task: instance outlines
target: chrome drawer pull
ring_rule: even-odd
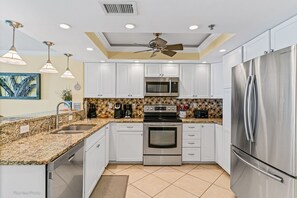
[[[98,149],[100,146],[100,144],[98,144],[97,147]]]
[[[187,127],[192,129],[196,127]]]
[[[189,135],[187,136],[193,137],[196,135]]]
[[[134,126],[127,126],[127,128],[134,128]]]
[[[192,156],[196,154],[189,153],[188,155]]]
[[[187,144],[196,144],[194,142],[190,142]]]

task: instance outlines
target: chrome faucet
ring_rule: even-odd
[[[65,102],[62,102],[58,103],[58,104],[56,108],[56,129],[60,128],[59,127],[59,106],[62,104],[66,105],[68,108],[69,117],[71,113],[71,108],[69,104]],[[69,119],[68,120],[69,122]]]

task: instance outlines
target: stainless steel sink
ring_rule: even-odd
[[[55,134],[73,134],[82,133],[94,127],[95,126],[97,125],[93,124],[73,124],[75,125],[71,125],[64,127],[61,128],[61,129],[54,133]]]

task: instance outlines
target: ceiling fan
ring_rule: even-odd
[[[154,33],[155,37],[155,39],[151,40],[146,46],[151,49],[134,52],[134,53],[147,52],[151,51],[153,52],[150,57],[152,58],[153,57],[157,55],[157,53],[161,52],[163,54],[172,57],[178,52],[172,51],[175,50],[183,50],[183,44],[180,44],[166,45],[167,43],[167,41],[161,38],[160,37],[161,33]]]

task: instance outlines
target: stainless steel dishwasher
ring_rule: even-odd
[[[74,147],[64,154],[52,162],[47,165],[47,198],[83,198],[83,155],[84,141]]]

